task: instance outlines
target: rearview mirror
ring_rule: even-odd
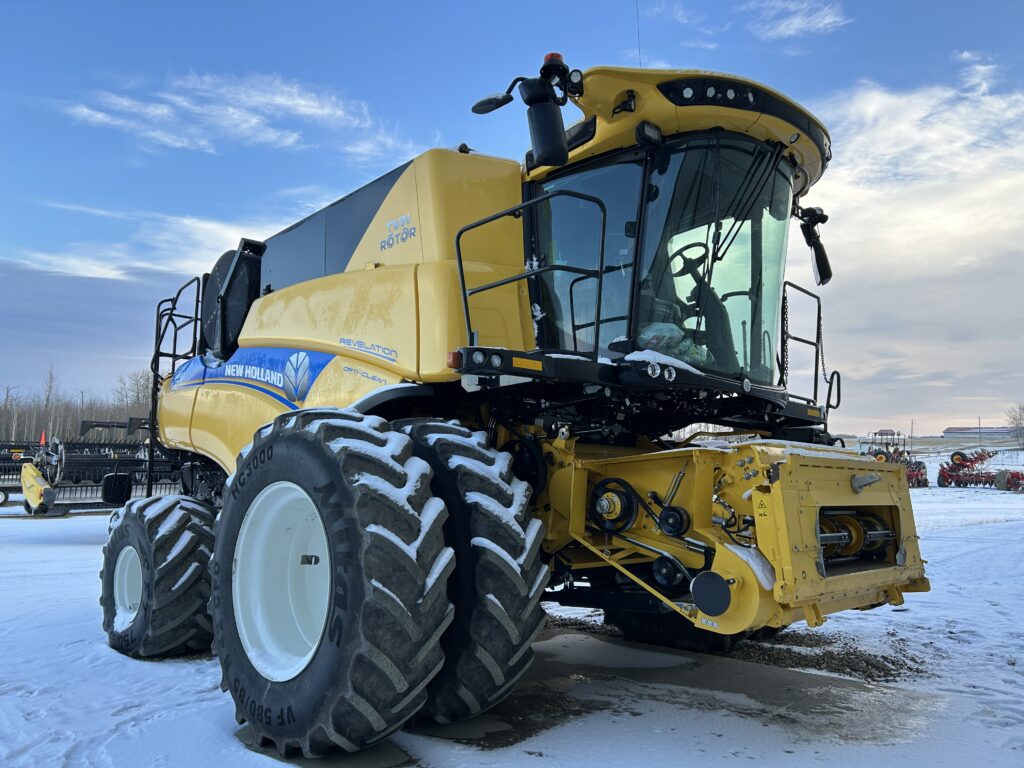
[[[820,239],[817,226],[828,221],[828,216],[819,208],[798,208],[796,214],[801,221],[800,228],[807,244],[813,251],[813,265],[816,284],[822,286],[829,283],[833,274],[826,251]]]
[[[825,248],[820,239],[815,239],[811,244],[813,252],[813,262],[815,277],[817,285],[822,286],[829,283],[833,275],[828,257]]]
[[[132,488],[131,476],[127,473],[109,473],[103,477],[101,493],[101,498],[104,503],[119,506],[124,504],[131,498]]]
[[[568,162],[568,148],[561,110],[550,82],[537,78],[523,80],[519,87],[521,97],[528,108],[527,114],[533,153],[533,166],[562,166]]]
[[[472,108],[472,112],[476,114],[487,114],[511,102],[514,99],[510,93],[499,92],[488,96],[476,102]]]

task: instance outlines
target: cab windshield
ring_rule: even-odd
[[[636,346],[675,358],[706,371],[730,377],[746,377],[756,384],[770,385],[776,382],[775,358],[780,322],[780,308],[792,197],[792,169],[771,146],[745,139],[714,136],[667,144],[660,149],[647,191],[646,232],[639,278]]]
[[[650,159],[637,150],[542,183],[542,192],[570,189],[600,198],[607,208],[604,241],[605,264],[599,322],[595,325],[596,278],[558,270],[539,275],[530,288],[539,347],[591,355],[596,345],[599,355],[614,358],[625,353],[622,342],[632,336],[636,350],[650,350],[712,373],[768,385],[776,383],[776,363],[784,266],[792,198],[792,169],[776,147],[732,134],[708,134],[665,143]],[[531,267],[558,265],[596,269],[600,241],[600,212],[594,204],[563,196],[536,206]]]

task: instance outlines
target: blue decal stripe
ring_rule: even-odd
[[[190,382],[181,386],[184,387],[197,387],[206,384],[221,384],[238,386],[252,389],[267,395],[273,398],[284,405],[291,410],[298,410],[298,405],[290,401],[278,394],[272,391],[260,386],[246,382],[228,379],[209,379],[204,382]]]
[[[389,362],[395,363],[398,357],[390,357],[383,354],[364,349],[352,348],[354,351],[363,353],[374,356]]]

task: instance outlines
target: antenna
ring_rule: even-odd
[[[640,37],[639,11],[638,8],[638,0],[635,0],[634,4],[635,8],[636,31],[637,37],[638,66],[642,68],[642,61]]]

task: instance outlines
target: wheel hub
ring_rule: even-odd
[[[232,597],[235,620],[242,646],[255,669],[268,680],[282,682],[294,678],[307,667],[315,654],[326,624],[331,592],[331,568],[326,531],[316,505],[299,486],[289,482],[276,482],[263,489],[251,504],[244,517],[235,547],[232,574]]]
[[[114,627],[116,631],[122,631],[132,624],[138,612],[142,596],[143,578],[141,560],[136,549],[129,545],[121,550],[115,563],[113,580],[114,608],[115,606]]]

